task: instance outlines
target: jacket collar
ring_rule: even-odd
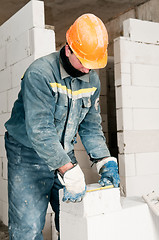
[[[64,79],[64,78],[71,77],[65,70],[62,65],[61,60],[60,63],[60,68],[61,78]],[[91,73],[89,73],[84,75],[80,77],[77,78],[85,82],[89,82],[90,74]]]

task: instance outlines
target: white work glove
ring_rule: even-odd
[[[61,178],[61,175],[59,179],[64,186],[64,195],[62,200],[65,202],[80,202],[85,194],[86,190],[86,187],[84,175],[79,165],[78,164],[72,168],[68,170],[64,173],[63,178]]]
[[[113,184],[115,188],[116,187],[119,187],[120,180],[118,172],[118,168],[117,159],[114,157],[108,157],[96,163],[96,165],[97,171],[101,177],[100,181],[99,179],[99,184],[102,186],[108,186]]]

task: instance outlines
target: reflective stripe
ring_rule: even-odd
[[[81,89],[76,91],[72,91],[72,90],[67,88],[67,87],[62,85],[59,83],[50,83],[51,86],[54,92],[58,92],[68,95],[69,98],[75,99],[79,99],[83,97],[91,97],[89,96],[93,95],[97,88],[96,87],[88,88]]]

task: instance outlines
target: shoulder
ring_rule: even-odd
[[[59,52],[55,52],[40,58],[36,60],[29,66],[24,75],[24,77],[26,77],[30,75],[35,75],[39,76],[39,80],[40,79],[44,78],[48,80],[54,78],[54,76],[58,76],[60,71],[59,60]]]
[[[98,75],[96,71],[95,70],[91,70],[90,73],[90,81],[91,85],[92,85],[97,88],[100,88],[100,80]]]

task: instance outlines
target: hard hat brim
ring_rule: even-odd
[[[77,55],[74,51],[74,53],[79,60],[85,68],[92,69],[98,69],[103,68],[107,65],[107,61],[108,57],[107,50],[105,54],[103,57],[103,58],[95,60],[97,61],[92,61],[85,59],[82,58],[78,56],[78,53]]]

